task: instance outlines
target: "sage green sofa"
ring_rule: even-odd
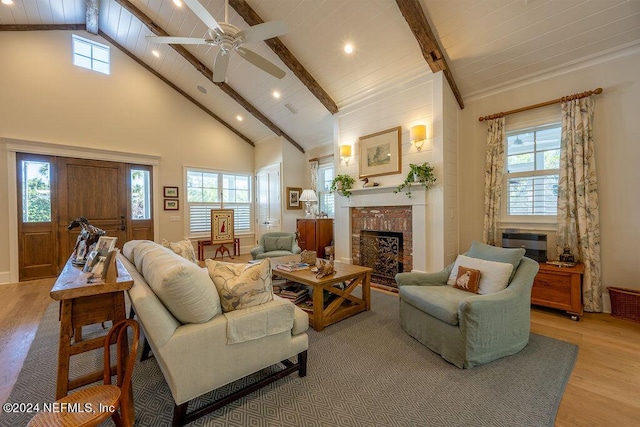
[[[258,246],[253,248],[250,252],[254,260],[297,254],[301,253],[301,249],[297,244],[295,233],[285,232],[269,232],[262,235],[260,238]]]
[[[458,368],[469,368],[487,363],[502,357],[517,353],[528,344],[530,332],[530,304],[533,281],[539,267],[537,262],[523,256],[525,249],[503,249],[475,242],[466,256],[498,262],[511,262],[515,267],[506,289],[492,294],[480,295],[461,290],[446,284],[454,264],[437,273],[399,273],[396,277],[399,290],[401,325],[408,334]]]

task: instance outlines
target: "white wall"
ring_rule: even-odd
[[[468,248],[472,240],[480,240],[482,236],[483,216],[483,188],[486,133],[486,124],[478,121],[478,117],[558,98],[562,96],[602,87],[605,93],[595,96],[594,133],[601,231],[601,250],[603,287],[614,286],[640,289],[640,282],[637,278],[640,264],[640,252],[637,247],[640,240],[640,191],[637,186],[640,181],[640,124],[637,104],[640,99],[640,51],[637,47],[632,51],[627,51],[625,56],[604,58],[602,63],[585,66],[552,77],[479,99],[466,102],[466,108],[459,114],[460,149],[459,153],[460,223],[460,248]],[[553,243],[556,236],[552,234]]]
[[[129,153],[159,156],[156,190],[166,186],[183,186],[183,167],[187,166],[252,173],[254,169],[254,148],[212,118],[115,48],[111,48],[111,75],[105,75],[73,66],[71,60],[71,31],[44,31],[40,32],[0,32],[0,137],[78,147],[87,147]],[[177,240],[185,236],[186,228],[183,222],[170,222],[169,217],[176,211],[162,211],[161,194],[156,192],[156,214],[160,222],[155,237]],[[0,147],[0,200],[7,201],[9,196],[9,184],[6,146]],[[2,238],[0,242],[0,284],[7,277],[10,266],[10,252],[18,249],[10,246],[8,239]],[[7,202],[0,205],[0,235],[9,236],[9,210]],[[180,217],[184,219],[184,191],[180,191]],[[107,44],[104,40],[81,31],[80,35]]]
[[[349,166],[339,163],[336,174],[345,173],[352,175],[356,180],[355,188],[360,188],[362,184],[359,180],[359,147],[357,141],[359,137],[397,126],[402,126],[401,154],[402,171],[398,174],[375,177],[369,180],[377,182],[383,187],[391,187],[399,185],[407,176],[410,163],[430,162],[434,167],[438,182],[426,195],[426,220],[424,236],[414,236],[414,240],[425,239],[427,243],[425,253],[418,253],[414,250],[414,265],[424,266],[427,271],[437,271],[445,265],[444,214],[444,196],[446,189],[443,178],[445,145],[449,147],[455,145],[455,132],[445,129],[444,114],[450,115],[450,109],[443,111],[445,100],[449,103],[448,85],[441,74],[422,73],[389,90],[378,92],[360,102],[342,109],[336,116],[336,132],[335,155],[338,156],[338,146],[351,143],[353,156]],[[336,196],[336,218],[335,225],[336,259],[350,260],[350,227],[348,215],[349,200],[341,196]],[[417,124],[425,124],[432,133],[420,152],[410,143],[409,128]],[[449,162],[455,162],[455,157],[449,155]]]

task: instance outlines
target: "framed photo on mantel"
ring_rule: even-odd
[[[396,127],[365,136],[359,138],[359,178],[396,174],[401,173],[401,127]]]

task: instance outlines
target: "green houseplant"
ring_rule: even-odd
[[[352,194],[350,190],[353,186],[355,182],[354,178],[347,174],[338,174],[333,180],[331,184],[330,191],[332,193],[336,192],[343,196],[348,197]]]
[[[409,164],[410,168],[407,176],[403,183],[398,186],[394,193],[397,193],[404,190],[408,198],[411,198],[411,185],[414,183],[419,183],[424,186],[427,190],[431,188],[437,179],[434,173],[434,169],[427,161],[421,165],[415,164]]]

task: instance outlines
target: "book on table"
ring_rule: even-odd
[[[276,264],[274,268],[280,270],[290,272],[301,270],[303,270],[309,268],[309,264],[300,262],[286,262],[282,263]]]
[[[289,300],[296,304],[307,299],[309,294],[308,289],[305,285],[299,284],[288,284],[280,289],[278,296]]]

